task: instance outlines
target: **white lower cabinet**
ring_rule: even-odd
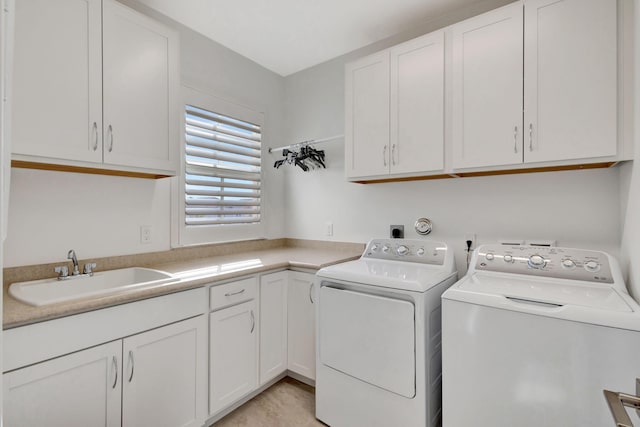
[[[316,354],[315,349],[315,313],[314,274],[292,271],[289,276],[288,295],[288,370],[315,381]]]
[[[115,341],[27,367],[3,375],[3,425],[7,427],[38,426],[64,427],[71,426],[101,426],[112,427],[119,426],[121,421],[121,365],[122,341]]]
[[[148,426],[185,427],[200,426],[205,417],[206,382],[201,374],[206,360],[204,316],[190,319],[39,363],[7,373],[3,376],[4,392],[4,425],[17,427],[42,425],[53,426]]]
[[[260,357],[259,384],[263,385],[287,370],[287,287],[289,274],[288,270],[264,275],[260,278],[260,342],[259,353]]]
[[[200,427],[205,417],[206,399],[206,376],[202,375],[206,365],[206,336],[204,315],[136,335],[123,340],[122,417],[122,427],[144,427],[148,426],[161,427]]]
[[[213,415],[236,401],[257,387],[257,326],[256,299],[247,301],[209,314],[210,325],[209,332],[210,359],[209,372],[209,413]]]

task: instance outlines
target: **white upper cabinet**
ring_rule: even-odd
[[[145,173],[161,176],[176,174],[179,145],[177,91],[179,66],[177,32],[113,0],[62,0],[53,2],[44,0],[23,0],[16,2],[13,128],[13,161],[103,170]]]
[[[382,179],[394,176],[405,176],[443,171],[444,165],[444,32],[435,32],[410,41],[351,63],[347,64],[345,86],[346,93],[345,144],[347,177],[352,180]]]
[[[613,156],[617,154],[617,2],[612,0],[526,0],[525,5],[525,100],[524,104],[525,142],[525,162],[536,162]]]
[[[597,0],[524,0],[453,25],[453,72],[452,163],[453,169],[477,168],[529,164],[544,165],[563,164],[616,160],[618,143],[617,1]]]
[[[172,85],[167,83],[176,80],[175,62],[176,38],[172,31],[157,22],[137,13],[113,0],[105,0],[103,22],[104,133],[105,137],[104,154],[105,163],[155,169],[171,169],[175,167],[177,141],[171,139],[173,127],[178,126],[177,117],[169,113],[175,100]]]
[[[391,146],[390,157],[390,174],[441,171],[444,167],[444,32],[436,32],[394,47],[390,51],[390,142]]]
[[[345,127],[345,161],[347,177],[353,178],[388,174],[389,168],[389,57],[388,51],[384,51],[346,65],[345,94],[346,98],[345,107],[346,116]]]
[[[521,2],[472,18],[452,27],[453,69],[452,163],[454,168],[464,168],[516,164],[522,162],[523,38],[523,8]]]
[[[102,101],[101,54],[101,0],[20,0],[15,3],[15,39],[13,85],[13,130],[12,147],[14,153],[35,156],[96,162],[102,162]]]

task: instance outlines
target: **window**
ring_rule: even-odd
[[[261,188],[261,164],[262,114],[225,102],[190,89],[185,89],[183,173],[180,188],[181,206],[179,244],[184,245],[249,239],[262,237]]]

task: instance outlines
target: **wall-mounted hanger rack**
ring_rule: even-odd
[[[324,150],[317,150],[313,145],[341,138],[345,135],[338,135],[316,140],[308,140],[286,146],[275,148],[269,148],[268,152],[278,151],[282,150],[283,159],[278,160],[274,163],[274,167],[278,168],[284,164],[291,164],[299,167],[305,172],[311,169],[322,168],[326,168],[325,161],[325,154]]]
[[[287,149],[291,150],[298,149],[305,146],[318,144],[327,142],[338,139],[344,137],[344,134],[332,136],[315,140],[309,140],[303,141],[285,146],[274,148],[268,148],[269,153],[282,150]]]

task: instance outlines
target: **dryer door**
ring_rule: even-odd
[[[320,290],[319,313],[319,354],[321,363],[352,377],[408,398],[415,397],[415,325],[414,306],[411,302],[352,291],[322,286]]]

